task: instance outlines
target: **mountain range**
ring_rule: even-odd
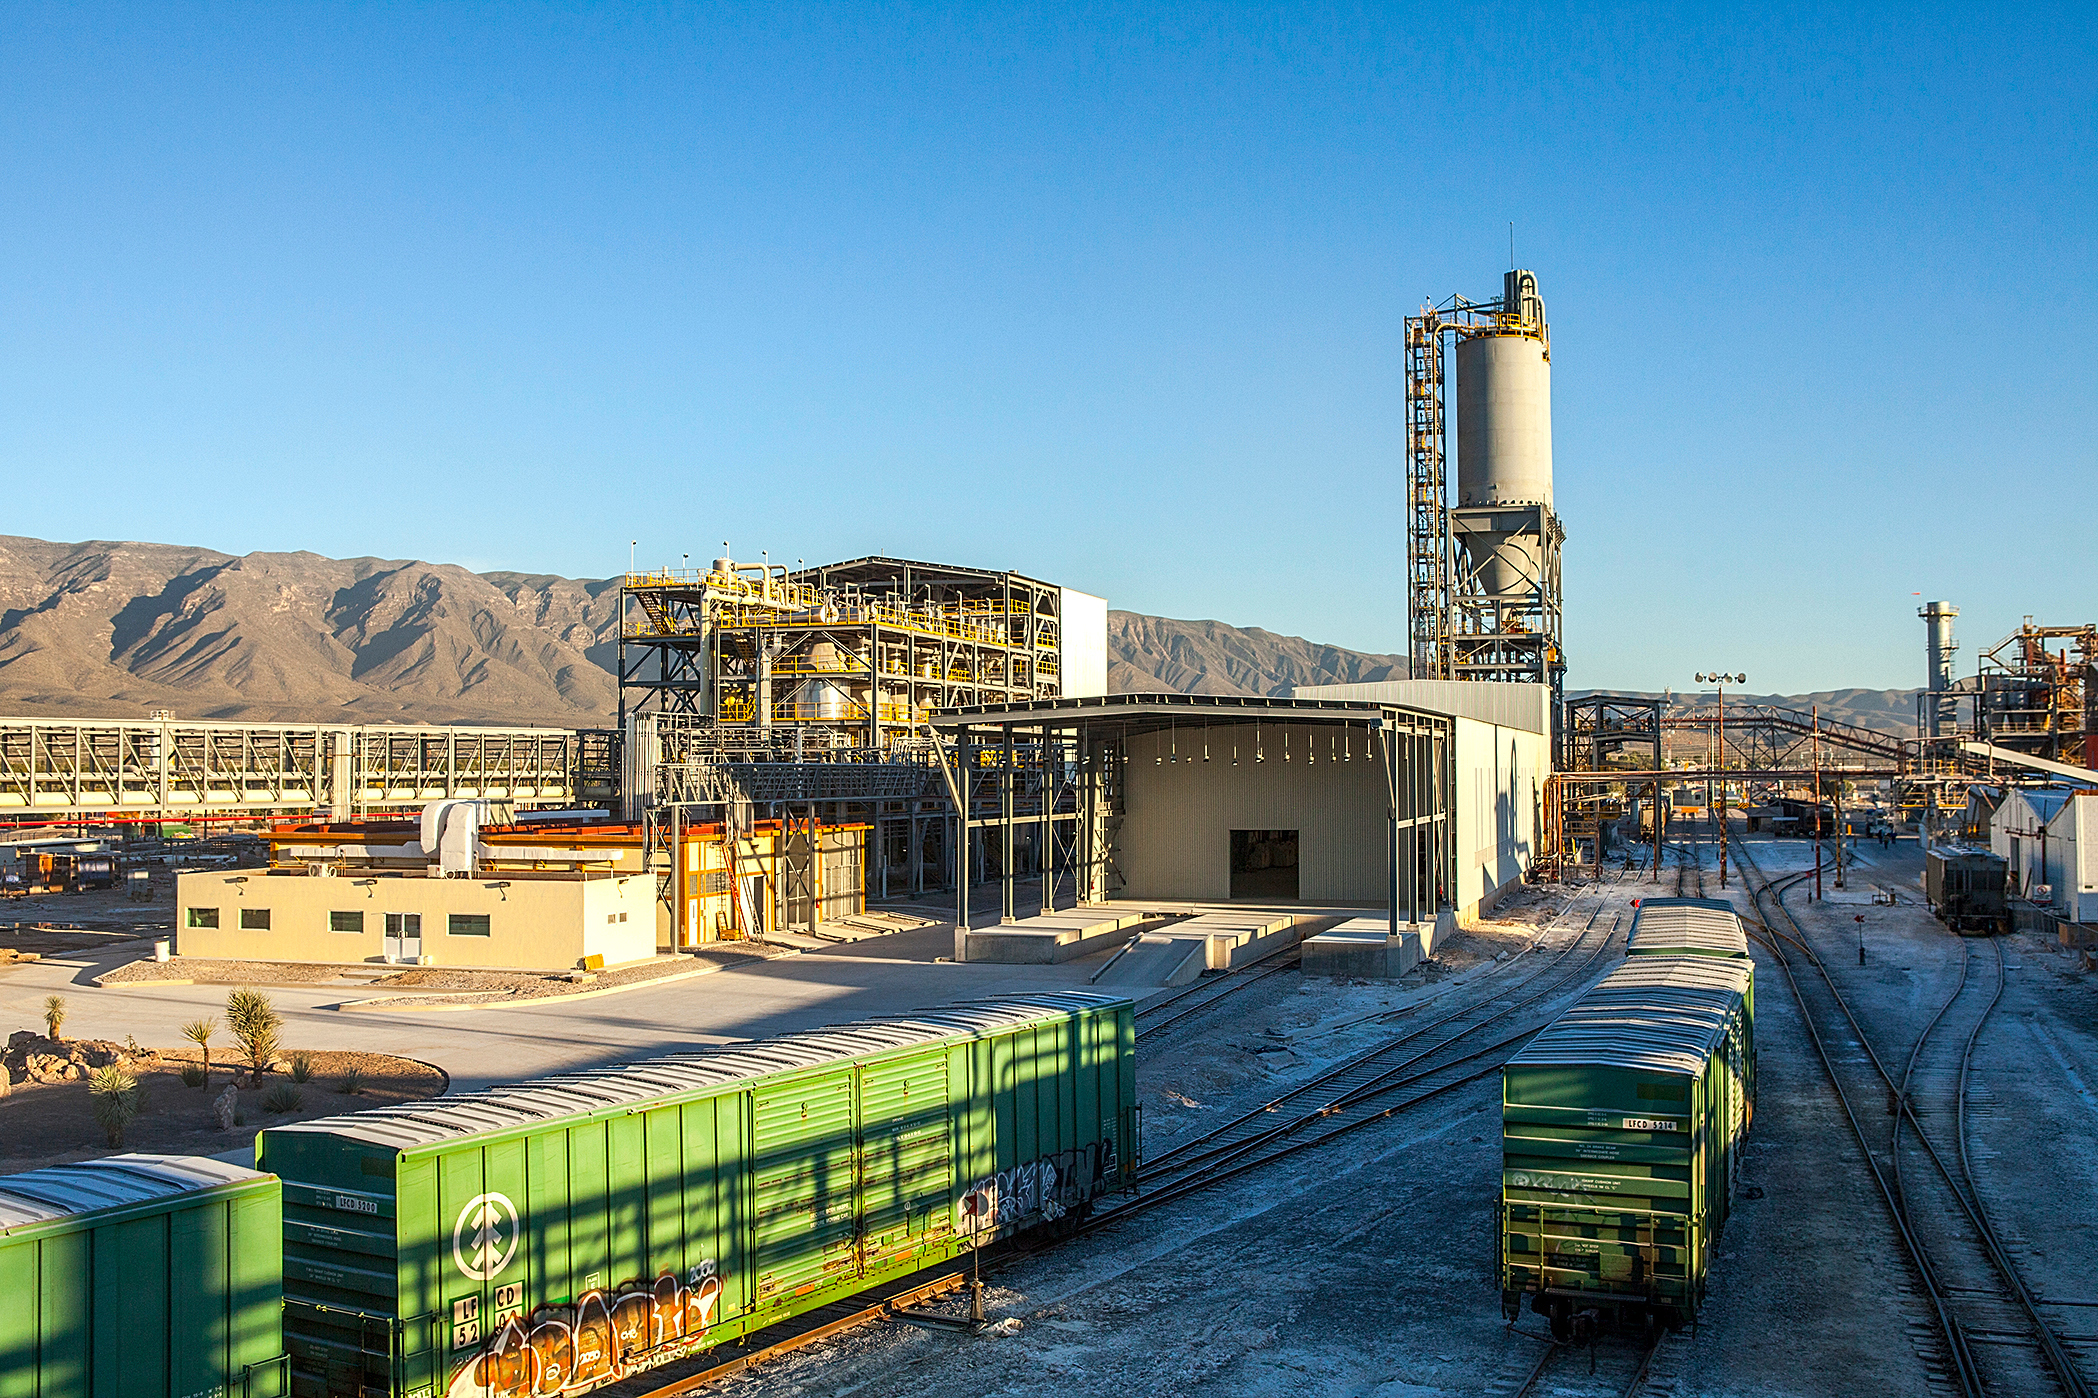
[[[0,535],[0,712],[32,716],[126,717],[165,707],[184,717],[293,722],[450,722],[598,727],[616,710],[617,579],[581,580],[404,560],[334,559],[307,552],[230,555],[196,547],[130,542],[62,543]],[[1212,620],[1183,620],[1115,610],[1108,619],[1109,683],[1114,692],[1153,690],[1229,695],[1284,695],[1294,686],[1404,678],[1406,657],[1362,652]],[[1844,690],[1769,699],[1797,709],[1818,702],[1829,717],[1892,731],[1912,732],[1914,691]]]

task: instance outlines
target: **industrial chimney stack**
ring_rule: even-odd
[[[1953,618],[1959,614],[1957,608],[1944,601],[1931,601],[1917,612],[1926,624],[1927,671],[1926,737],[1934,739],[1949,736],[1956,729],[1956,701],[1949,696],[1954,682],[1954,656],[1957,649],[1953,632]]]

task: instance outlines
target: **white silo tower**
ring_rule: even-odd
[[[1541,506],[1548,517],[1553,501],[1549,331],[1534,274],[1523,269],[1506,273],[1500,311],[1486,327],[1459,337],[1456,348],[1458,490],[1456,505],[1460,515],[1491,507],[1492,514],[1472,518],[1455,535],[1463,555],[1458,592],[1493,607],[1494,631],[1506,631],[1513,614],[1532,611],[1544,584],[1545,542],[1534,512],[1504,508]]]
[[[1406,320],[1407,454],[1407,578],[1412,670],[1414,677],[1545,684],[1551,688],[1555,716],[1564,676],[1560,550],[1565,537],[1553,504],[1549,328],[1534,273],[1519,269],[1507,272],[1501,297],[1487,302],[1455,296]],[[1444,406],[1453,395],[1458,476],[1455,502],[1450,499],[1447,458],[1452,443]],[[1448,367],[1456,369],[1456,392],[1445,393]],[[1454,365],[1445,348],[1454,339]]]

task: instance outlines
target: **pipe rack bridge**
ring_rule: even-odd
[[[1715,704],[1663,714],[1661,725],[1664,730],[1714,732],[1723,726],[1728,746],[1741,752],[1753,765],[1774,768],[1785,766],[1794,752],[1817,739],[1824,745],[1877,757],[1901,766],[1917,758],[1917,743],[1900,736],[1769,704],[1726,704],[1722,722],[1720,709]]]
[[[93,818],[145,821],[326,812],[333,817],[411,808],[445,797],[480,798],[526,806],[565,805],[575,800],[588,763],[589,734],[567,729],[373,725],[345,726],[162,720],[76,720],[0,717],[0,823]]]

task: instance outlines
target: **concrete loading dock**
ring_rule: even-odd
[[[1222,971],[1244,966],[1295,940],[1298,915],[1259,910],[1229,910],[1206,912],[1135,937],[1094,976],[1093,984],[1103,987],[1160,987],[1186,984],[1206,971]]]
[[[1423,936],[1420,929],[1411,927],[1395,931],[1385,918],[1357,918],[1303,941],[1302,973],[1308,975],[1355,979],[1395,979],[1418,967],[1423,957]]]
[[[1110,945],[1132,927],[1148,919],[1149,913],[1080,908],[1028,917],[984,931],[968,933],[965,960],[1009,964],[1056,964],[1088,955]]]

